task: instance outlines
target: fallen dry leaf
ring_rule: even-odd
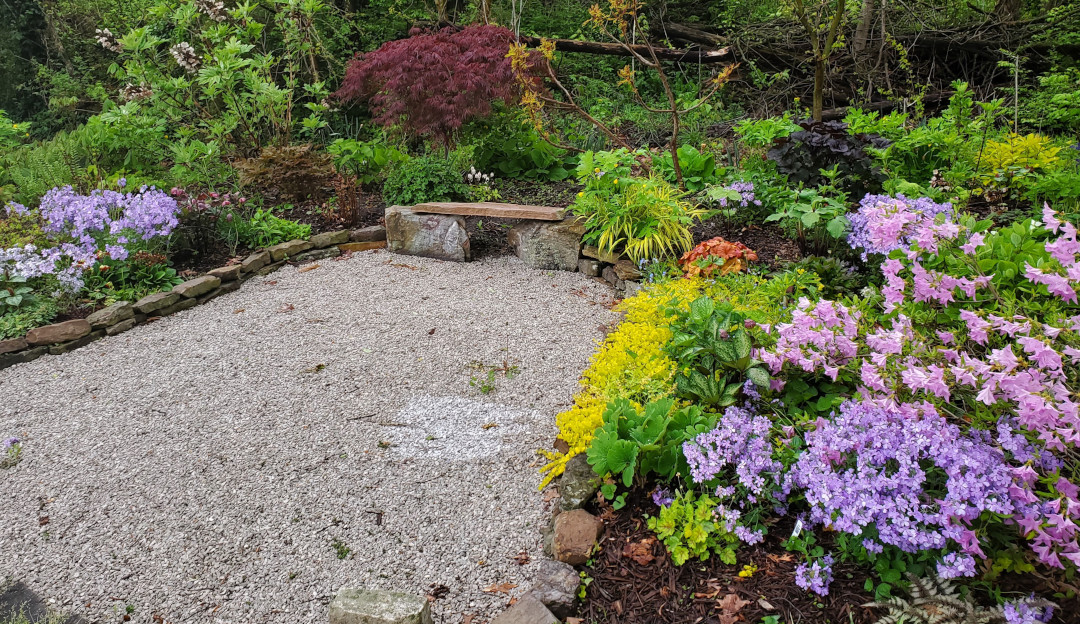
[[[789,562],[794,560],[794,556],[789,553],[785,553],[781,555],[769,554],[766,555],[768,559],[774,562]]]
[[[583,624],[584,622],[583,618],[570,617],[565,620],[565,624]]]
[[[297,273],[302,273],[310,271],[318,268],[322,265],[318,264],[312,264],[312,265],[298,269]]]
[[[291,304],[284,304],[276,311],[279,313],[287,313],[292,311],[296,308]]]
[[[559,497],[559,491],[555,488],[550,488],[544,491],[543,498],[543,502],[549,502]]]
[[[428,331],[428,335],[434,335],[435,331],[436,333],[436,328],[433,328]]]
[[[273,280],[265,282],[266,285],[275,285],[279,282],[276,280]]]
[[[241,313],[245,311],[245,308],[239,308],[237,309],[236,309],[232,312],[235,314]]]
[[[748,601],[740,599],[737,594],[729,593],[721,599],[717,601],[717,606],[721,611],[719,618],[720,624],[734,624],[739,618],[738,614],[744,606],[750,604]]]
[[[491,422],[493,423],[488,423],[482,426],[482,429],[487,430],[489,430],[498,427],[498,423]]]
[[[500,593],[509,594],[510,590],[515,589],[517,585],[509,582],[505,582],[500,584],[493,584],[483,589],[484,593]]]
[[[472,624],[473,620],[475,619],[475,615],[473,614],[466,614],[463,619],[462,624]]]
[[[766,611],[771,611],[776,610],[774,606],[764,598],[760,598],[758,601],[758,605],[763,609],[768,610]]]
[[[526,549],[518,554],[511,558],[520,565],[524,566],[530,563],[531,559]]]
[[[652,547],[656,542],[656,538],[650,537],[639,542],[629,543],[625,545],[622,552],[623,556],[631,559],[640,565],[649,565],[655,558],[652,554]]]

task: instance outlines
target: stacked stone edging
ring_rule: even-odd
[[[266,275],[289,262],[305,262],[339,256],[344,253],[383,248],[386,244],[386,229],[380,225],[366,228],[319,233],[306,240],[294,240],[253,252],[239,263],[212,269],[205,274],[176,285],[172,290],[150,294],[135,302],[121,301],[93,313],[84,319],[75,319],[31,329],[25,336],[0,341],[0,369],[32,361],[46,354],[58,355],[86,345],[104,337],[117,335],[149,320],[154,320],[204,303],[219,296],[239,289],[243,282],[257,275]]]

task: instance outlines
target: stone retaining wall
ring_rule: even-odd
[[[181,283],[169,291],[153,293],[135,302],[122,301],[92,313],[87,318],[66,321],[32,329],[23,337],[0,341],[0,369],[34,360],[44,355],[60,355],[105,337],[119,334],[141,324],[199,305],[219,296],[239,289],[242,283],[251,277],[267,275],[289,262],[300,263],[334,257],[342,254],[386,247],[386,230],[380,225],[365,228],[317,234],[306,240],[294,240],[253,252],[239,263],[213,269],[206,274]]]

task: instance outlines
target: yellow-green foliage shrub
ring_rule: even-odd
[[[757,322],[773,322],[782,314],[776,303],[785,292],[774,293],[773,282],[755,275],[733,274],[714,281],[699,278],[681,279],[649,285],[635,296],[623,301],[619,309],[626,314],[623,321],[605,340],[582,376],[581,387],[571,408],[557,416],[558,436],[570,448],[565,454],[542,450],[549,461],[540,471],[545,474],[541,488],[562,473],[570,458],[587,450],[597,428],[602,425],[602,415],[608,403],[616,399],[627,399],[636,407],[674,394],[674,376],[677,365],[663,350],[672,337],[668,324],[668,310],[678,308],[686,310],[693,300],[704,294],[729,303]]]
[[[1063,162],[1059,154],[1063,148],[1054,145],[1053,139],[1037,134],[1020,135],[1011,133],[1004,141],[988,140],[981,156],[979,180],[982,184],[999,188],[1026,188],[1038,178],[1059,168]]]

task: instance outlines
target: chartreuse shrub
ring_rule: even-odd
[[[584,218],[586,231],[584,241],[606,251],[624,253],[633,261],[666,257],[676,257],[692,248],[693,238],[690,229],[694,222],[705,217],[708,211],[695,207],[686,201],[676,188],[659,177],[635,178],[630,175],[635,162],[634,155],[624,149],[611,152],[584,153],[577,169],[577,178],[584,186],[571,207],[574,213]]]
[[[661,507],[658,516],[648,518],[648,526],[664,544],[676,565],[682,565],[691,558],[706,560],[715,552],[724,564],[732,565],[736,563],[735,547],[739,544],[737,537],[723,528],[716,518],[717,500],[707,494],[696,495],[692,490],[677,495],[668,505]]]

